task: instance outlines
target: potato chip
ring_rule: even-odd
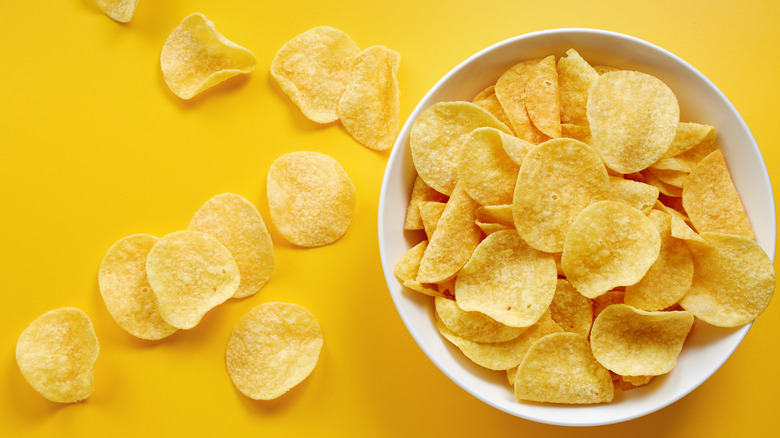
[[[482,127],[492,127],[511,135],[511,131],[494,116],[484,109],[470,102],[439,102],[425,109],[413,123],[410,133],[410,147],[413,161],[419,175],[428,185],[437,191],[450,196],[458,180],[457,169],[461,146],[466,138],[474,129]]]
[[[587,144],[592,144],[592,138],[589,127],[585,125],[576,125],[572,124],[562,123],[561,126],[561,137],[572,138],[583,142]]]
[[[562,266],[567,278],[578,291],[588,298],[594,298],[618,286],[625,286],[637,283],[659,256],[661,239],[656,227],[642,212],[623,203],[611,201],[602,201],[593,204],[583,210],[575,219],[568,231],[563,247]]]
[[[678,302],[690,287],[694,273],[693,261],[689,250],[684,241],[672,236],[672,215],[656,210],[652,210],[648,216],[656,226],[661,238],[661,243],[659,256],[641,280],[633,285],[626,286],[624,302],[636,308],[648,311],[658,311],[669,307]]]
[[[427,247],[428,241],[424,240],[419,243],[410,249],[397,261],[393,272],[397,279],[408,289],[427,295],[435,297],[449,297],[453,294],[440,291],[436,285],[427,284],[423,284],[417,281],[416,277],[419,270],[420,262]]]
[[[593,84],[589,91],[587,106],[587,116],[594,142],[594,147],[598,150],[608,167],[623,174],[637,172],[658,161],[669,148],[676,134],[679,121],[680,110],[677,98],[669,87],[657,78],[648,74],[634,71],[617,71],[603,74]]]
[[[166,322],[160,314],[156,296],[153,292],[147,278],[146,267],[147,254],[159,238],[148,234],[134,234],[121,239],[109,248],[103,259],[99,269],[98,282],[101,295],[109,313],[119,326],[130,334],[142,339],[155,340],[165,338],[178,330]]]
[[[594,65],[593,67],[596,72],[600,75],[602,75],[606,73],[621,70],[615,67],[603,65]]]
[[[473,312],[463,311],[457,304],[455,300],[444,298],[435,298],[435,305],[436,314],[440,321],[451,331],[456,335],[466,339],[472,342],[483,343],[496,343],[508,341],[516,338],[527,329],[525,328],[511,327],[500,323],[480,312]]]
[[[688,175],[688,171],[681,170],[649,168],[644,171],[651,174],[657,179],[667,185],[681,189],[684,185]]]
[[[504,148],[504,143],[512,141],[512,136],[494,128],[485,127],[475,129],[466,137],[461,146],[459,156],[459,162],[457,166],[458,180],[471,197],[481,205],[492,205],[511,204],[519,167],[507,154]]]
[[[524,400],[548,403],[585,404],[611,402],[614,396],[614,387],[609,371],[599,364],[593,356],[590,345],[584,336],[565,332],[547,335],[536,341],[527,352],[516,373],[514,383],[515,397],[519,400]]]
[[[295,37],[283,45],[271,62],[270,73],[282,89],[299,108],[305,117],[317,123],[330,123],[339,119],[338,111],[339,101],[346,88],[349,75],[349,64],[348,59],[360,53],[360,48],[348,35],[341,30],[326,26],[320,26],[309,30]]]
[[[420,203],[419,208],[421,218],[423,222],[425,232],[428,239],[430,240],[446,207],[446,203],[442,202],[429,201]]]
[[[496,231],[507,229],[515,229],[512,214],[512,204],[508,205],[480,206],[475,212],[475,222],[486,235],[491,234]]]
[[[548,252],[562,252],[565,235],[574,218],[586,207],[594,202],[607,199],[610,191],[609,178],[605,167],[598,154],[585,144],[576,140],[565,138],[548,140],[532,149],[525,158],[520,170],[514,192],[513,211],[514,223],[524,240],[535,249]]]
[[[210,234],[194,231],[177,231],[162,237],[149,251],[146,262],[146,269],[149,283],[157,299],[160,314],[167,323],[177,328],[188,329],[195,327],[207,312],[234,295],[240,282],[239,268],[229,250]]]
[[[349,59],[349,72],[345,89],[338,103],[338,116],[348,133],[360,143],[368,148],[376,150],[386,150],[392,147],[400,129],[400,91],[397,76],[401,58],[397,52],[382,46],[372,46]]]
[[[316,152],[292,152],[277,158],[270,166],[267,178],[267,194],[271,219],[282,236],[293,244],[305,247],[316,247],[330,244],[341,238],[348,231],[356,206],[357,199],[355,187],[342,166],[330,156]]]
[[[625,293],[624,289],[614,289],[607,292],[597,297],[592,300],[593,308],[593,319],[597,318],[600,313],[607,307],[613,304],[620,304],[624,303],[624,299]]]
[[[502,74],[495,84],[495,93],[509,120],[515,136],[531,143],[537,144],[549,139],[535,127],[530,118],[525,103],[526,84],[533,73],[534,67],[541,59],[534,59],[521,62],[515,65]]]
[[[635,208],[647,214],[652,210],[658,199],[659,191],[657,187],[648,184],[619,177],[609,176],[610,186],[610,192],[608,199],[614,201],[622,202]]]
[[[558,75],[556,67],[555,56],[551,55],[536,63],[526,83],[524,99],[529,118],[537,129],[550,138],[557,138],[561,136],[561,105],[559,92]]]
[[[651,381],[654,376],[624,376],[618,375],[618,383],[623,390],[629,390],[641,386],[647,385]]]
[[[459,272],[456,281],[455,294],[459,307],[466,311],[479,311],[504,324],[515,327],[527,327],[538,321],[548,308],[553,298],[556,286],[557,272],[552,255],[534,249],[525,243],[515,230],[504,230],[493,233],[485,238],[474,251],[472,256]]]
[[[65,307],[46,312],[31,323],[19,336],[16,346],[16,361],[23,376],[32,387],[48,400],[60,403],[70,403],[84,400],[93,393],[94,364],[99,354],[99,344],[90,319],[83,311],[72,307]]]
[[[591,333],[591,345],[594,356],[604,367],[622,376],[653,376],[667,373],[673,369],[676,363],[684,342],[694,322],[693,313],[685,311],[662,311],[650,312],[635,308],[626,304],[614,304],[604,309],[594,321]]]
[[[163,45],[160,58],[162,72],[166,83],[173,93],[186,101],[203,91],[236,75],[249,73],[255,69],[257,62],[256,58],[249,50],[234,43],[218,33],[214,24],[200,13],[193,13],[185,18],[169,35]]]
[[[682,204],[697,232],[715,232],[738,235],[754,238],[754,233],[739,196],[733,183],[721,150],[716,150],[699,162],[689,175],[688,181],[682,191]]]
[[[479,93],[471,102],[485,109],[492,114],[507,127],[511,126],[510,122],[501,104],[495,94],[495,86],[492,85]]]
[[[661,158],[669,158],[678,156],[692,150],[696,146],[702,144],[703,142],[714,143],[716,131],[713,126],[689,122],[680,122],[677,127],[675,136],[669,148]]]
[[[591,300],[585,297],[574,289],[572,285],[565,279],[558,279],[554,296],[549,309],[553,320],[565,331],[579,334],[585,337],[588,337],[593,319],[593,310]]]
[[[227,371],[236,388],[248,397],[257,400],[269,400],[278,398],[300,383],[311,374],[318,362],[324,339],[320,326],[313,314],[303,307],[296,304],[277,302],[269,302],[257,306],[251,310],[238,321],[231,334],[226,347],[225,356]]]
[[[646,183],[655,187],[659,190],[659,194],[671,197],[682,197],[682,189],[678,187],[672,185],[660,180],[652,171],[654,169],[647,169],[642,172],[642,174]]]
[[[700,235],[706,243],[688,242],[693,257],[694,271],[692,286],[679,302],[681,306],[709,324],[724,327],[736,327],[752,321],[760,315],[768,305],[774,293],[776,281],[772,261],[760,246],[754,241],[746,237],[717,233],[705,232]]]
[[[139,1],[140,0],[96,0],[97,5],[107,16],[116,21],[122,23],[128,23],[132,18]]]
[[[275,261],[273,242],[262,217],[254,204],[242,196],[231,193],[223,193],[210,199],[195,213],[188,226],[188,230],[206,232],[217,238],[232,254],[238,266],[240,274],[240,283],[233,297],[242,298],[255,294],[268,282],[274,269]]]
[[[584,60],[575,49],[569,49],[564,57],[560,58],[557,65],[561,106],[561,123],[584,126],[588,124],[586,113],[588,90],[595,80],[599,77],[599,73]]]
[[[418,175],[415,178],[409,204],[407,210],[404,226],[404,230],[415,230],[424,229],[424,225],[421,218],[419,208],[420,203],[429,201],[446,202],[448,197],[431,188]]]

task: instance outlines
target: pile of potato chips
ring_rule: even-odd
[[[403,229],[424,231],[424,238],[397,261],[394,274],[406,288],[434,297],[436,325],[443,336],[481,367],[506,372],[518,401],[579,404],[610,402],[614,397],[616,381],[622,389],[643,385],[672,370],[696,318],[715,326],[734,327],[753,321],[768,306],[776,286],[772,261],[753,239],[753,233],[722,154],[716,146],[715,127],[681,120],[678,101],[671,89],[658,78],[645,73],[591,65],[572,48],[559,58],[553,56],[516,63],[470,102],[439,102],[422,111],[411,127],[409,145],[417,173]]]

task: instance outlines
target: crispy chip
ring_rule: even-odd
[[[227,372],[236,387],[247,397],[257,400],[270,400],[280,397],[308,377],[317,365],[324,340],[320,326],[313,314],[302,306],[290,303],[270,302],[259,305],[251,310],[241,318],[234,328],[227,343],[225,355]]]
[[[419,243],[410,249],[397,261],[393,272],[397,279],[407,288],[433,297],[446,296],[450,296],[451,294],[440,292],[439,288],[434,285],[420,283],[415,279],[419,270],[420,263],[428,243],[428,241],[424,240]]]
[[[592,144],[592,138],[589,127],[585,125],[576,125],[572,124],[562,123],[561,126],[561,137],[563,137],[575,139],[587,144]],[[609,168],[608,171],[612,171]]]
[[[682,189],[667,183],[659,179],[652,171],[654,169],[646,169],[641,173],[643,176],[646,183],[655,187],[658,189],[660,194],[670,197],[682,197]]]
[[[491,206],[480,206],[475,212],[475,222],[486,235],[498,231],[505,229],[515,229],[512,214],[512,205],[495,205]]]
[[[550,55],[539,62],[534,66],[526,84],[524,99],[529,118],[537,129],[550,138],[556,138],[561,136],[561,105],[559,92],[558,75],[556,67],[555,56]]]
[[[565,331],[579,334],[585,337],[588,337],[593,319],[593,310],[591,300],[585,297],[574,289],[572,285],[565,279],[558,279],[554,297],[550,305],[550,311],[552,319]]]
[[[622,390],[629,390],[641,386],[647,385],[651,381],[654,376],[624,376],[618,375],[618,382]]]
[[[400,129],[400,91],[397,76],[401,58],[397,52],[382,46],[371,46],[349,60],[349,73],[345,89],[338,103],[338,116],[348,133],[360,143],[368,148],[376,150],[385,150],[392,147]]]
[[[419,203],[430,201],[446,202],[448,197],[429,187],[418,175],[415,178],[409,204],[407,210],[404,226],[404,230],[416,230],[423,229],[424,225],[421,218],[419,208]]]
[[[516,338],[526,330],[526,328],[511,327],[500,323],[480,312],[473,312],[463,311],[457,304],[455,300],[444,298],[435,298],[435,305],[436,314],[440,321],[451,331],[455,334],[472,342],[483,343],[496,343],[508,341]]]
[[[569,49],[564,57],[560,58],[557,65],[557,70],[559,78],[559,83],[561,106],[561,121],[565,124],[587,126],[586,108],[589,88],[599,76],[598,72],[585,61],[575,49]]]
[[[481,205],[494,205],[511,204],[519,167],[507,154],[503,144],[512,142],[512,136],[494,128],[485,127],[475,129],[465,138],[460,149],[458,167],[457,165],[458,180],[471,197]]]
[[[591,345],[594,356],[606,368],[622,376],[652,376],[664,374],[672,370],[676,363],[684,342],[694,322],[693,313],[685,311],[662,311],[650,312],[634,308],[626,304],[613,304],[602,311],[593,323],[591,334]]]
[[[339,101],[346,88],[349,75],[349,64],[348,59],[360,53],[358,45],[343,31],[327,26],[320,26],[309,30],[295,37],[283,45],[271,62],[270,72],[281,88],[299,108],[308,119],[318,123],[329,123],[338,120],[338,111]]]
[[[22,375],[33,388],[48,400],[60,403],[70,403],[86,399],[93,391],[93,377],[94,365],[99,353],[99,344],[90,319],[83,311],[72,307],[64,307],[45,313],[32,322],[19,336],[16,346],[16,359]]]
[[[267,194],[271,219],[282,236],[293,244],[305,247],[316,247],[330,244],[341,238],[348,230],[356,205],[357,200],[355,187],[342,166],[332,157],[316,152],[292,152],[277,158],[270,166],[267,178]]]
[[[173,93],[185,100],[236,75],[249,73],[255,69],[257,61],[254,55],[248,50],[228,40],[217,31],[213,23],[200,13],[193,13],[185,18],[170,34],[163,45],[160,57],[161,67],[165,81]]]
[[[518,63],[501,75],[495,85],[495,93],[509,120],[515,136],[531,143],[537,144],[542,142],[548,138],[535,127],[530,118],[525,103],[526,84],[534,71],[534,67],[541,59],[535,59]]]
[[[614,289],[616,290],[611,290],[597,297],[592,300],[593,306],[593,319],[597,318],[600,313],[607,307],[613,304],[625,303],[624,302],[625,291],[622,289]]]
[[[274,269],[275,259],[273,243],[264,221],[256,207],[247,199],[239,195],[231,193],[223,193],[210,199],[195,213],[188,226],[188,230],[206,232],[217,238],[232,254],[238,266],[240,274],[240,283],[233,297],[242,298],[255,294],[268,282]]]
[[[234,295],[240,282],[239,268],[229,250],[210,234],[194,231],[177,231],[164,236],[152,247],[147,256],[146,269],[149,283],[157,299],[159,311],[165,321],[176,328],[187,329],[195,327],[207,312]]]
[[[108,311],[120,327],[132,335],[142,339],[155,340],[165,338],[178,330],[163,319],[158,309],[157,299],[147,279],[146,266],[147,254],[159,238],[148,234],[134,234],[121,239],[110,248],[105,255],[99,268],[98,281],[101,295]]]
[[[703,142],[714,143],[715,135],[715,129],[713,126],[689,122],[680,122],[677,127],[675,136],[669,148],[661,158],[669,158],[678,156],[692,150],[698,145],[702,144]]]
[[[510,122],[501,104],[495,94],[495,86],[492,85],[479,93],[471,102],[485,109],[492,114],[507,127],[511,126]]]
[[[647,214],[652,210],[658,199],[659,193],[658,188],[648,184],[619,177],[610,176],[610,189],[609,200],[622,202],[635,208]]]
[[[446,207],[446,203],[442,202],[428,201],[419,204],[420,215],[423,222],[425,233],[429,240],[430,240]]]
[[[125,23],[129,22],[132,18],[139,1],[140,0],[96,0],[96,3],[101,10],[110,18],[118,22]]]

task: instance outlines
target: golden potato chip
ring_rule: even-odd
[[[611,402],[614,396],[614,386],[609,371],[599,364],[593,356],[590,345],[585,337],[579,334],[563,332],[547,335],[536,341],[529,349],[518,368],[514,383],[515,397],[519,400],[524,400],[548,403],[585,404]]]
[[[156,296],[153,292],[147,278],[146,267],[147,255],[159,238],[148,234],[135,234],[120,239],[106,253],[99,268],[98,282],[101,295],[109,313],[120,327],[132,335],[142,339],[155,340],[165,338],[178,330],[163,319],[159,311]]]
[[[681,189],[683,187],[688,175],[688,171],[680,170],[649,168],[644,171],[651,174],[660,181],[667,185]]]
[[[588,90],[595,80],[599,77],[599,73],[573,49],[569,49],[564,57],[560,58],[557,65],[561,106],[561,121],[565,124],[570,124],[584,126],[588,124],[586,113]]]
[[[360,53],[360,48],[348,35],[341,30],[326,26],[319,26],[311,29],[295,37],[283,45],[271,62],[270,73],[282,89],[299,108],[305,117],[317,123],[330,123],[339,119],[338,111],[339,101],[345,90],[349,74],[349,64],[348,59]]]
[[[515,136],[531,143],[537,144],[549,139],[535,127],[529,116],[525,103],[526,84],[534,71],[534,67],[541,59],[534,59],[521,62],[515,65],[502,74],[495,84],[495,93],[510,122],[512,130]]]
[[[536,128],[550,138],[556,138],[561,136],[561,105],[559,92],[558,75],[556,67],[555,56],[551,55],[536,63],[527,81],[524,98],[526,107],[529,117]]]
[[[274,269],[275,261],[273,242],[262,217],[254,204],[242,196],[231,193],[223,193],[210,199],[195,213],[188,226],[188,230],[206,232],[217,238],[232,254],[238,266],[240,274],[240,283],[233,297],[242,298],[255,294],[268,282]]]
[[[419,204],[420,215],[423,222],[425,232],[428,239],[430,240],[443,213],[447,203],[442,202],[428,201]]]
[[[574,289],[572,285],[565,279],[558,279],[554,296],[549,309],[553,320],[565,331],[579,334],[585,337],[588,337],[593,319],[593,310],[591,300],[585,297]]]
[[[621,70],[615,67],[603,65],[594,65],[593,67],[596,72],[600,75],[602,75],[606,73]]]
[[[623,203],[612,201],[600,201],[584,209],[575,219],[568,231],[563,247],[562,266],[567,278],[578,291],[588,298],[594,298],[616,287],[634,284],[640,280],[659,256],[661,239],[656,227],[650,219],[640,211]]]
[[[671,197],[682,197],[682,189],[678,187],[672,185],[660,180],[652,171],[654,169],[647,169],[642,172],[642,174],[646,183],[655,187],[658,189],[660,194]]]
[[[513,209],[514,224],[524,240],[535,249],[548,252],[562,252],[565,235],[575,217],[586,207],[594,202],[606,199],[610,192],[609,176],[603,163],[597,153],[584,143],[568,138],[547,140],[530,151],[526,156],[520,170],[514,192]]]
[[[444,298],[435,298],[435,305],[436,314],[440,321],[451,331],[456,335],[466,339],[472,342],[483,343],[498,343],[508,341],[516,338],[527,329],[525,328],[511,327],[500,323],[480,312],[473,312],[463,311],[457,304],[455,300]]]
[[[345,89],[338,103],[338,116],[348,133],[360,143],[368,148],[381,151],[392,147],[400,130],[400,91],[397,76],[401,58],[397,52],[382,46],[372,46],[349,59],[349,72]]]
[[[485,238],[474,251],[471,257],[458,273],[455,289],[455,294],[459,307],[466,311],[479,311],[504,324],[515,327],[527,327],[538,321],[551,304],[556,288],[557,272],[552,255],[534,249],[525,243],[515,230],[504,230],[493,233]]]
[[[492,127],[511,135],[510,130],[488,111],[471,102],[439,102],[425,109],[413,123],[410,133],[410,148],[414,165],[420,177],[431,187],[437,191],[450,196],[458,180],[457,169],[461,146],[466,138],[474,129],[482,127]]]
[[[610,186],[610,192],[608,199],[614,201],[622,202],[635,208],[647,214],[652,210],[658,199],[659,191],[657,187],[648,184],[619,177],[609,176]]]
[[[485,109],[492,114],[507,127],[511,126],[510,122],[501,104],[495,94],[495,86],[492,85],[479,93],[471,102]]]
[[[132,18],[139,1],[140,0],[96,0],[97,6],[110,18],[118,22],[125,23],[129,22]]]
[[[512,204],[506,205],[480,206],[475,212],[475,222],[486,235],[498,231],[505,229],[515,229],[512,214]]]
[[[694,240],[698,241],[703,242],[703,239],[682,219],[676,215],[672,214],[671,227],[671,235],[677,239],[686,240]]]
[[[686,311],[662,311],[650,312],[635,308],[626,304],[613,304],[604,309],[594,321],[590,337],[593,356],[606,368],[622,376],[653,376],[667,373],[673,369],[686,338],[694,322],[694,314]]]
[[[733,183],[721,150],[716,150],[699,162],[689,175],[688,181],[682,191],[682,204],[697,232],[715,232],[738,235],[754,238],[754,233],[739,196]]]
[[[269,302],[256,306],[240,319],[234,328],[227,343],[225,355],[227,371],[236,388],[248,397],[257,400],[270,400],[280,397],[308,377],[317,365],[324,340],[320,326],[313,314],[303,307],[296,304],[277,302]]]
[[[755,241],[746,237],[717,233],[706,232],[699,234],[705,242],[688,241],[694,264],[694,273],[691,287],[679,302],[681,306],[709,324],[724,327],[736,327],[752,321],[762,313],[772,299],[776,282],[773,264],[769,257]]]
[[[84,400],[93,393],[94,364],[99,354],[99,344],[90,319],[83,311],[72,307],[65,307],[46,312],[31,323],[19,336],[16,346],[16,361],[23,376],[32,387],[48,400],[60,403],[69,403]]]
[[[595,81],[589,91],[587,106],[587,114],[594,146],[599,152],[608,167],[623,174],[637,172],[658,161],[669,148],[677,131],[680,112],[678,101],[671,89],[659,79],[646,73],[631,71],[616,71],[603,74]]]
[[[504,143],[512,141],[512,136],[494,128],[485,127],[475,129],[466,137],[461,146],[457,168],[458,180],[471,197],[481,205],[492,205],[511,204],[519,167],[507,154],[504,148]]]
[[[419,283],[416,279],[419,270],[420,262],[427,247],[428,241],[424,240],[419,243],[407,251],[396,263],[393,270],[394,274],[404,287],[423,294],[435,297],[452,295],[439,290],[435,285]]]
[[[421,218],[419,210],[419,203],[430,201],[446,202],[448,197],[429,187],[418,175],[415,178],[409,204],[407,210],[404,226],[404,230],[415,230],[424,229],[424,225]]]
[[[341,238],[348,230],[355,209],[357,200],[355,187],[342,166],[330,156],[316,152],[292,152],[277,158],[270,166],[267,178],[267,194],[271,219],[273,223],[282,236],[293,244],[305,247],[316,247],[330,244]]]
[[[684,241],[676,238],[672,234],[672,215],[656,210],[652,210],[648,217],[656,226],[661,238],[661,243],[659,256],[641,280],[635,284],[626,286],[624,303],[645,311],[658,311],[669,307],[677,303],[691,286],[694,273],[693,261],[689,250]]]
[[[640,386],[647,385],[651,381],[654,376],[622,376],[618,375],[618,382],[622,390],[629,390]]]
[[[157,299],[159,312],[165,321],[176,328],[187,329],[195,327],[207,312],[234,295],[240,282],[239,268],[229,250],[212,235],[196,231],[177,231],[162,237],[149,251],[146,262],[146,269],[149,283]]]
[[[613,304],[620,304],[624,303],[624,299],[625,291],[622,289],[614,289],[616,290],[611,290],[597,297],[592,300],[593,308],[593,319],[597,318],[600,313],[607,307]]]
[[[561,126],[561,137],[572,138],[583,142],[587,144],[592,144],[592,138],[589,127],[585,125],[576,125],[572,124],[562,123]]]
[[[234,43],[218,33],[214,24],[200,13],[193,13],[185,18],[169,35],[163,45],[160,57],[162,72],[166,83],[174,94],[185,100],[236,75],[249,73],[255,69],[257,62],[256,58],[249,50]]]
[[[680,122],[677,127],[675,136],[669,148],[661,158],[669,158],[681,155],[693,149],[704,142],[710,143],[714,143],[716,131],[713,126],[689,122]]]

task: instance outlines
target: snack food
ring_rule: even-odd
[[[109,17],[114,20],[121,23],[128,23],[132,18],[139,1],[140,0],[96,0],[96,3],[101,10]]]

